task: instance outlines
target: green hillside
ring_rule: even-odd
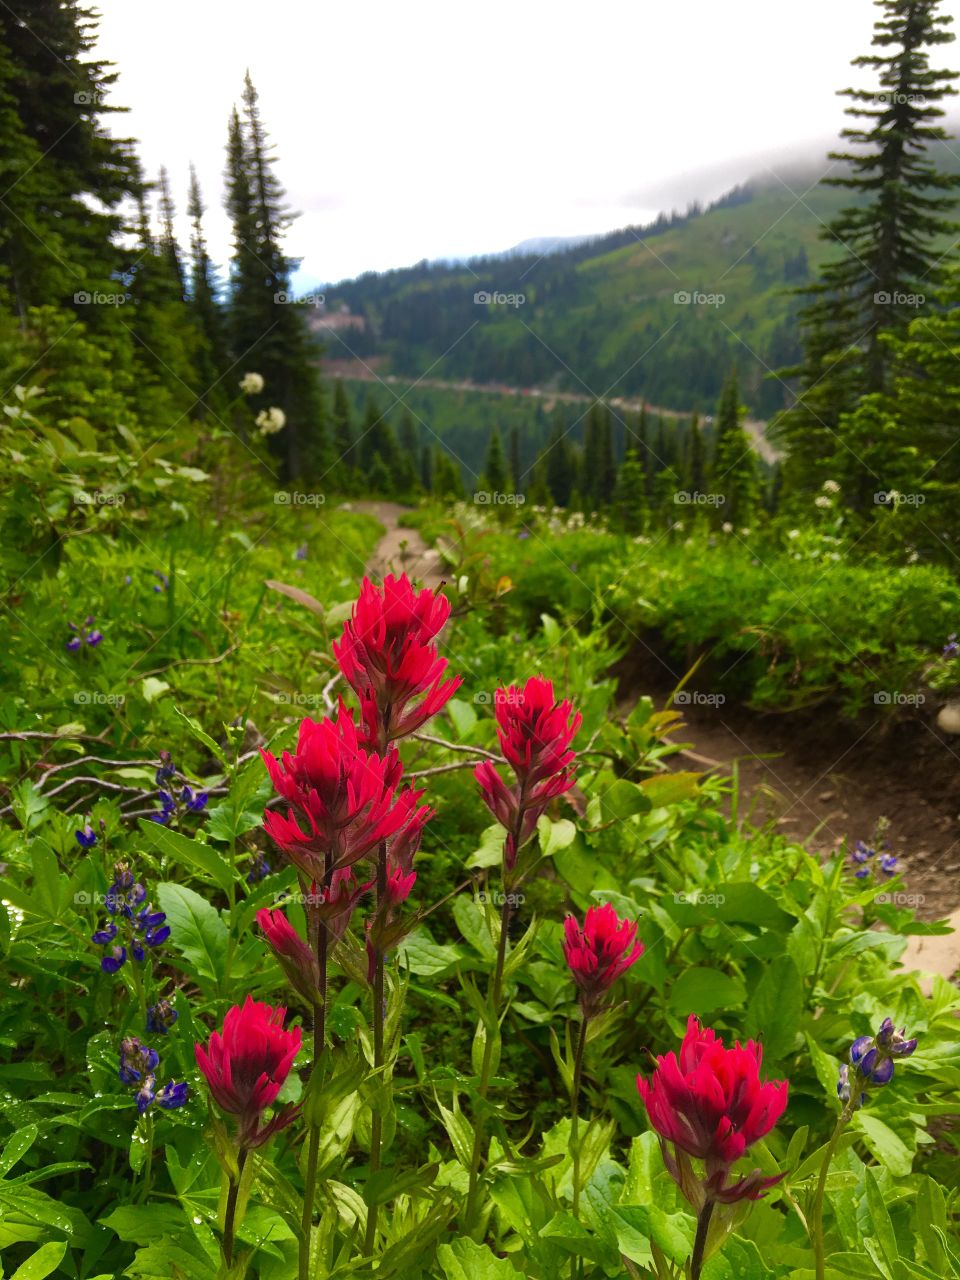
[[[378,370],[417,380],[429,369],[430,377],[636,398],[673,410],[712,410],[727,370],[737,363],[746,402],[756,416],[767,418],[787,402],[787,388],[771,374],[798,356],[796,314],[800,301],[790,290],[807,282],[829,249],[819,237],[823,226],[850,197],[817,181],[825,166],[751,181],[706,210],[661,218],[649,228],[630,228],[548,257],[520,256],[478,259],[460,265],[426,264],[341,283],[327,291],[329,309],[345,308],[363,318],[364,330],[325,340],[328,359],[379,358]],[[478,293],[507,295],[505,301],[483,304],[474,299]],[[937,162],[952,170],[957,162],[940,147]]]

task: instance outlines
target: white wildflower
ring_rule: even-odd
[[[792,540],[800,536],[800,532],[799,529],[792,529],[787,532],[787,537]]]
[[[723,532],[726,534],[729,534],[733,532],[733,527],[732,523],[728,522],[724,522],[721,527]]]
[[[821,494],[816,497],[814,501],[815,506],[821,509],[830,509],[833,505],[832,499],[830,497]]]
[[[260,429],[261,434],[265,436],[274,434],[282,430],[286,423],[286,416],[282,409],[274,406],[261,411],[256,418],[256,424]]]
[[[822,488],[824,493],[829,494],[836,494],[840,492],[840,486],[836,481],[827,479],[823,484]]]
[[[740,532],[740,536],[745,538],[750,535],[750,529],[745,527],[746,528],[741,528]]]
[[[254,372],[247,372],[240,381],[239,386],[242,393],[246,395],[255,395],[259,394],[263,391],[265,384],[264,378],[261,374]]]

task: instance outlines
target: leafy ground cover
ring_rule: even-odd
[[[336,699],[357,708],[355,664],[331,652],[352,612],[361,637],[382,634],[353,607],[377,526],[357,513],[273,501],[271,489],[199,467],[125,505],[57,518],[46,564],[7,569],[8,667],[1,742],[8,788],[2,833],[2,931],[0,1236],[9,1273],[33,1276],[461,1276],[941,1276],[958,1274],[955,1116],[960,1070],[955,987],[937,980],[930,998],[898,964],[909,936],[939,928],[894,905],[900,867],[881,850],[843,849],[823,861],[777,833],[734,825],[722,813],[729,784],[668,766],[678,714],[642,697],[628,717],[617,713],[611,665],[621,651],[614,567],[627,572],[647,548],[586,529],[455,531],[443,526],[452,612],[436,643],[460,685],[440,697],[422,671],[407,711],[427,693],[436,717],[407,731],[366,702],[367,752],[394,729],[405,780],[434,811],[417,840],[369,847],[335,886],[324,844],[292,837],[279,794],[306,758],[300,721],[341,716],[325,733],[339,771],[358,761]],[[734,1116],[750,1150],[719,1149],[703,1079],[670,1099],[670,1115],[711,1116],[711,1140],[691,1145],[637,1089],[638,1074],[656,1092],[684,1038],[718,1080],[732,1069],[767,1118]],[[543,806],[518,774],[516,749],[541,695],[533,675],[552,681],[552,756]],[[268,1090],[240,1106],[209,1063],[220,1031],[246,1071],[262,1043],[273,1045]],[[634,582],[633,606],[680,591],[683,546],[663,549],[663,586]],[[380,875],[381,862],[395,891],[373,885],[335,918],[322,910]],[[732,583],[743,555],[720,550]],[[613,935],[598,924],[598,908],[616,913]],[[272,779],[257,746],[279,762]]]

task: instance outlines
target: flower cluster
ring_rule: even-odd
[[[280,761],[262,747],[260,751],[277,793],[292,806],[286,816],[270,809],[263,820],[267,833],[300,871],[308,885],[323,882],[329,856],[334,870],[344,868],[364,858],[383,841],[397,835],[409,822],[417,819],[420,792],[399,788],[403,769],[395,750],[380,756],[360,746],[352,712],[341,703],[337,717],[317,722],[306,716],[302,721],[295,753],[284,752]]]
[[[278,407],[269,407],[260,411],[256,418],[256,424],[262,436],[268,436],[279,432],[286,424],[286,416],[283,410]]]
[[[351,616],[333,650],[343,675],[360,700],[367,743],[384,750],[389,742],[414,732],[445,706],[462,682],[460,675],[445,679],[447,660],[440,657],[434,642],[451,612],[449,602],[442,594],[426,589],[416,593],[405,574],[398,578],[387,574],[380,590],[366,577]]]
[[[572,916],[565,921],[563,947],[565,958],[581,994],[581,1002],[585,1016],[591,1016],[599,1007],[606,992],[621,975],[643,955],[644,944],[636,939],[637,925],[619,917],[610,903],[588,908],[582,930]]]
[[[146,899],[146,891],[143,885],[135,880],[134,874],[125,863],[118,863],[114,869],[115,879],[105,897],[106,910],[112,918],[91,936],[92,942],[109,949],[100,961],[103,971],[111,974],[120,971],[130,954],[139,963],[145,959],[147,948],[154,948],[162,944],[170,935],[170,927],[165,924],[165,912],[153,911]]]
[[[177,770],[168,751],[160,751],[160,764],[155,775],[161,807],[160,811],[150,815],[151,820],[162,825],[168,824],[172,817],[186,811],[198,813],[204,811],[210,795],[204,790],[195,790],[185,782],[176,785]]]
[[[863,1035],[854,1041],[850,1049],[850,1066],[843,1064],[840,1069],[837,1093],[842,1102],[849,1103],[852,1097],[856,1097],[855,1108],[859,1108],[865,1102],[869,1088],[885,1086],[893,1079],[896,1060],[912,1055],[917,1048],[918,1040],[905,1038],[905,1027],[897,1031],[891,1018],[887,1016],[875,1036]]]
[[[753,1041],[727,1049],[712,1030],[703,1028],[696,1017],[691,1016],[679,1053],[660,1056],[650,1082],[638,1075],[637,1085],[651,1123],[660,1136],[664,1162],[686,1198],[698,1212],[709,1201],[732,1204],[745,1199],[757,1199],[783,1176],[763,1177],[758,1169],[730,1184],[730,1169],[751,1145],[771,1131],[786,1107],[788,1092],[787,1081],[761,1082],[759,1073],[762,1057],[761,1046]],[[702,1160],[706,1169],[699,1178],[689,1158]]]
[[[167,998],[161,998],[156,1005],[148,1007],[146,1022],[148,1032],[152,1034],[167,1034],[178,1019],[178,1012]]]
[[[74,834],[77,842],[81,848],[89,849],[96,845],[97,841],[97,836],[87,819],[82,828],[76,830]],[[101,821],[101,830],[105,824]]]
[[[256,372],[246,372],[238,385],[243,395],[259,395],[264,389],[265,381],[262,375]]]
[[[263,1112],[276,1101],[301,1046],[301,1029],[284,1030],[286,1009],[257,1002],[248,995],[242,1007],[234,1006],[227,1012],[221,1032],[212,1032],[207,1048],[195,1043],[196,1061],[218,1106],[225,1112],[237,1117],[237,1140],[242,1149],[258,1148],[274,1134],[291,1123],[299,1112],[299,1106],[284,1105],[267,1125],[262,1124]]]
[[[495,713],[501,750],[516,775],[516,784],[507,787],[492,761],[483,761],[474,771],[484,801],[495,818],[508,832],[504,855],[506,868],[512,869],[519,851],[533,835],[538,822],[551,800],[569,791],[575,784],[574,768],[575,754],[570,745],[582,722],[581,714],[574,712],[569,701],[558,702],[554,695],[552,682],[540,676],[530,678],[522,689],[512,687],[496,690]]]
[[[76,652],[82,648],[83,643],[92,648],[96,647],[103,641],[103,635],[101,631],[94,628],[95,617],[89,614],[80,628],[72,622],[67,623],[69,628],[74,634],[65,641],[65,648],[71,652]]]
[[[126,1085],[136,1085],[136,1102],[139,1113],[144,1114],[153,1102],[167,1110],[179,1108],[187,1102],[190,1087],[185,1082],[177,1083],[171,1080],[159,1089],[156,1088],[156,1071],[159,1065],[159,1056],[155,1050],[146,1046],[135,1037],[127,1037],[122,1041],[120,1054],[119,1079]]]
[[[875,867],[884,875],[889,878],[897,874],[897,857],[890,853],[883,853],[877,859],[877,853],[875,849],[866,845],[862,840],[858,840],[851,854],[851,860],[857,869],[853,872],[857,879],[865,879],[871,874],[871,870]],[[878,859],[874,865],[872,861]],[[889,847],[884,843],[883,847]]]
[[[953,658],[960,654],[960,643],[957,638],[957,633],[951,633],[948,637],[942,651],[943,658]]]

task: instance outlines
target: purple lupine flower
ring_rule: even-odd
[[[167,998],[161,998],[154,1006],[148,1007],[146,1023],[148,1032],[155,1034],[167,1034],[178,1018],[178,1012]]]
[[[915,1038],[907,1039],[903,1028],[897,1031],[891,1018],[887,1016],[875,1036],[863,1035],[854,1040],[849,1052],[852,1075],[847,1065],[841,1066],[838,1094],[842,1101],[848,1103],[855,1089],[859,1094],[857,1106],[862,1106],[871,1087],[881,1087],[889,1083],[894,1077],[895,1060],[909,1056],[916,1050],[918,1042]]]
[[[258,853],[253,866],[246,876],[247,883],[251,885],[263,880],[267,875],[271,873],[272,869],[262,853]]]
[[[88,646],[95,647],[99,645],[103,639],[103,635],[101,631],[97,630],[93,630],[86,635],[85,639]]]
[[[956,656],[960,651],[960,644],[957,639],[957,633],[951,633],[948,637],[942,652],[942,656],[949,658]]]
[[[896,856],[892,854],[883,854],[879,860],[879,865],[882,872],[889,877],[894,876],[897,872],[897,866],[898,860]]]
[[[165,923],[166,915],[161,911],[154,911],[146,901],[146,888],[134,879],[133,873],[125,863],[117,863],[114,869],[115,879],[104,898],[107,912],[115,918],[91,935],[91,940],[98,945],[111,947],[101,961],[101,968],[108,973],[116,973],[124,964],[129,954],[136,962],[142,962],[147,954],[145,949],[160,946],[170,935],[170,927]],[[123,940],[111,946],[123,929]]]
[[[153,586],[154,593],[159,593],[166,592],[169,587],[169,579],[166,575],[159,571],[153,571],[155,577],[161,580]]]
[[[308,547],[306,543],[304,543],[297,548],[294,555],[295,560],[300,561],[304,561],[307,559]]]
[[[189,1094],[189,1085],[185,1082],[175,1084],[172,1080],[156,1092],[155,1100],[159,1106],[168,1110],[178,1108],[187,1102]]]
[[[162,825],[166,825],[170,818],[176,811],[176,802],[171,793],[161,788],[158,793],[162,807],[160,811],[151,815],[152,820]]]
[[[152,1073],[159,1064],[159,1056],[157,1052],[144,1044],[136,1037],[127,1037],[121,1042],[119,1078],[123,1084],[130,1084],[139,1082],[143,1076]]]
[[[78,843],[82,848],[87,849],[92,848],[97,842],[97,835],[87,821],[84,827],[75,831],[75,837]]]
[[[104,972],[112,974],[118,972],[125,962],[126,958],[126,948],[123,946],[116,946],[111,948],[110,952],[101,959],[101,967]]]
[[[81,648],[81,640],[79,636],[73,636],[66,641],[65,646],[66,649],[71,652],[75,652]]]
[[[184,785],[181,791],[180,799],[187,809],[194,812],[201,812],[205,807],[209,797],[207,792],[203,791],[194,793],[188,785]]]

